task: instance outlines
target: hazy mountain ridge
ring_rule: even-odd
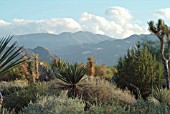
[[[158,41],[158,40],[155,35],[150,34],[148,35],[143,35],[145,34],[139,35],[133,35],[128,37],[124,39],[116,39],[103,35],[95,34],[88,32],[84,32],[80,31],[75,33],[65,32],[58,35],[56,35],[45,33],[30,34],[26,35],[14,36],[14,40],[15,38],[19,43],[24,45],[24,47],[28,47],[32,49],[33,53],[39,53],[40,56],[44,58],[40,60],[47,60],[48,62],[53,58],[54,54],[61,58],[70,62],[87,62],[87,57],[90,56],[94,56],[95,59],[97,64],[102,64],[113,65],[117,64],[118,59],[119,57],[124,55],[128,49],[135,45],[139,40],[143,40],[148,39],[154,41]],[[38,48],[34,49],[33,48],[37,47]]]
[[[96,63],[99,64],[116,65],[119,58],[119,57],[124,55],[127,51],[127,50],[133,46],[135,46],[138,41],[148,40],[157,41],[159,40],[153,35],[133,35],[129,37],[124,39],[111,39],[107,40],[94,44],[77,45],[61,48],[63,49],[58,49],[51,51],[60,57],[71,62],[87,62],[87,57],[90,56],[94,56]]]
[[[24,49],[24,50],[27,56],[28,57],[32,59],[32,60],[35,58],[33,58],[35,54],[38,55],[39,59],[39,61],[45,61],[49,63],[55,58],[59,58],[57,56],[51,53],[51,52],[44,48],[39,46],[37,46],[37,47],[33,49],[28,49],[30,48]]]
[[[38,46],[43,46],[44,48],[51,49],[64,47],[69,46],[76,45],[80,45],[88,43],[97,43],[106,40],[110,39],[110,37],[102,35],[95,34],[88,32],[84,32],[80,31],[75,33],[65,32],[58,35],[51,34],[47,33],[40,33],[32,34],[22,35],[14,36],[14,40],[18,41],[21,45],[24,45],[24,47],[29,48],[34,48]]]

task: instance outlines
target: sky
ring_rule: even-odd
[[[170,25],[170,0],[0,0],[0,36],[9,35],[19,35],[35,33],[44,33],[59,34],[63,32],[67,32],[88,31],[97,34],[101,34],[109,36],[113,38],[125,38],[131,35],[136,34],[149,34],[147,22],[151,20],[157,21],[160,17],[164,20],[167,25]]]

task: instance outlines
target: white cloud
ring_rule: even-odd
[[[81,30],[81,26],[76,21],[71,18],[52,18],[54,19],[46,20],[31,20],[15,19],[14,18],[12,22],[5,22],[4,20],[0,20],[0,34],[5,35],[12,34],[16,35],[21,34],[38,33],[43,33],[41,32],[57,34],[64,32],[74,32],[79,31]]]
[[[116,6],[114,7],[112,7],[106,10],[105,13],[106,15],[110,17],[116,21],[120,24],[124,24],[128,22],[128,21],[132,19],[132,16],[129,10],[122,7]]]
[[[84,30],[99,34],[102,34],[110,36],[114,38],[124,38],[129,36],[133,34],[138,34],[147,33],[147,31],[146,27],[142,27],[142,26],[132,22],[131,21],[130,15],[127,19],[126,18],[126,23],[122,23],[123,22],[125,22],[124,20],[122,21],[121,22],[121,25],[120,22],[116,21],[112,20],[107,20],[103,17],[98,16],[86,12],[82,14],[79,21],[80,21],[80,25],[82,25],[82,30]]]
[[[165,9],[160,9],[155,12],[154,15],[159,18],[166,19],[170,19],[170,8],[163,8]]]
[[[0,20],[0,35],[10,35],[8,34],[17,35],[23,34],[38,33],[49,33],[58,34],[64,32],[72,32],[83,31],[83,30],[91,32],[97,34],[102,34],[107,35],[114,38],[124,38],[129,36],[133,34],[137,34],[148,33],[147,27],[142,25],[138,23],[137,24],[138,20],[132,20],[132,16],[129,10],[125,9],[126,8],[115,6],[117,7],[112,7],[106,10],[106,15],[110,17],[109,19],[104,17],[99,16],[86,12],[82,13],[79,20],[77,21],[71,18],[54,18],[47,20],[30,20],[18,19],[14,19],[10,22],[7,22],[3,20]]]
[[[108,21],[103,17],[97,16],[86,12],[82,14],[80,20],[79,20],[82,26],[82,30],[90,31],[94,33],[101,34],[109,35],[110,37],[110,34],[106,34],[112,29],[114,28],[112,27],[116,27],[117,28],[116,32],[121,31],[121,28],[118,27],[120,26],[114,23],[112,23]],[[107,33],[105,32],[108,31]]]
[[[5,21],[0,19],[0,26],[7,26],[11,24],[7,22],[5,22]]]

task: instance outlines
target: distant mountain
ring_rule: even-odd
[[[53,53],[57,54],[57,55],[65,60],[72,62],[87,62],[87,57],[90,56],[94,56],[95,60],[96,63],[101,65],[102,64],[112,65],[116,65],[118,61],[119,58],[125,54],[126,54],[127,50],[131,48],[133,46],[135,46],[138,41],[150,40],[154,41],[158,41],[158,40],[155,35],[133,35],[129,37],[124,39],[111,39],[94,44],[75,45],[73,46],[66,47],[60,48],[55,49],[57,50],[52,50]]]
[[[14,36],[13,40],[20,42],[18,43],[25,46],[23,47],[30,48],[34,48],[38,46],[41,46],[48,49],[52,49],[64,47],[69,46],[76,45],[80,45],[88,43],[88,44],[93,43],[97,43],[106,40],[110,39],[110,37],[103,35],[95,34],[88,32],[86,32],[80,31],[75,33],[65,32],[58,35],[51,34],[47,33],[40,33],[32,34],[22,35]]]
[[[51,62],[54,58],[58,58],[58,57],[50,52],[46,49],[42,47],[39,46],[33,49],[24,49],[24,50],[26,53],[27,57],[32,58],[30,59],[35,59],[33,57],[35,54],[38,55],[39,59],[39,61],[47,61],[45,62],[51,63]]]
[[[133,46],[140,40],[146,40],[158,41],[158,40],[155,35],[150,35],[152,34],[146,35],[145,34],[139,35],[134,35],[127,37],[129,38],[121,39],[116,39],[103,35],[95,34],[88,32],[84,32],[80,31],[75,33],[65,32],[58,35],[51,34],[45,33],[30,34],[24,35],[14,36],[14,40],[16,40],[21,44],[25,46],[23,47],[30,48],[27,52],[39,54],[40,59],[44,61],[44,60],[50,62],[54,56],[55,57],[56,54],[58,57],[70,62],[87,62],[87,57],[90,56],[94,56],[95,60],[96,63],[99,64],[116,65],[119,57],[124,55],[127,51],[127,50]]]

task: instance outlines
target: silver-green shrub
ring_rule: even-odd
[[[74,98],[76,99],[68,98],[67,95],[67,91],[63,91],[59,96],[48,96],[40,97],[39,100],[38,99],[36,103],[31,103],[26,107],[23,109],[23,113],[26,114],[82,114],[84,109],[85,104],[84,104],[82,100],[80,99]]]

